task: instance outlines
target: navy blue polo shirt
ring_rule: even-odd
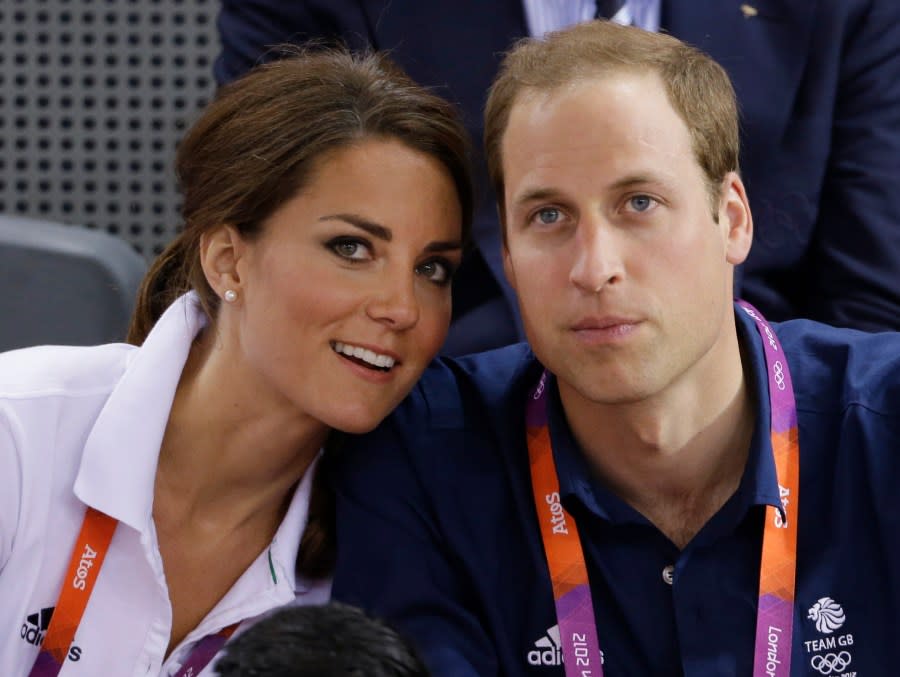
[[[553,596],[531,488],[524,430],[524,400],[542,370],[528,348],[521,345],[432,365],[409,398],[373,434],[349,440],[334,462],[332,479],[337,495],[338,555],[333,595],[387,618],[415,641],[436,676],[564,675]],[[801,459],[797,577],[791,675],[888,675],[900,670],[900,333],[864,334],[802,320],[774,325],[790,365],[797,399]],[[683,550],[677,549],[657,528],[593,477],[566,424],[554,382],[550,382],[549,420],[563,503],[577,523],[585,552],[606,676],[752,676],[764,507],[780,503],[769,437],[769,407],[762,348],[753,322],[737,311],[738,327],[758,411],[748,462],[738,490]]]

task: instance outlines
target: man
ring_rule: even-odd
[[[757,232],[752,253],[737,270],[736,291],[775,321],[802,317],[867,330],[900,330],[900,109],[900,4],[894,0],[567,0],[455,0],[449,3],[414,0],[224,0],[219,18],[222,52],[214,68],[219,83],[235,78],[259,60],[277,55],[274,44],[311,38],[339,38],[355,48],[385,49],[414,78],[459,103],[472,136],[481,140],[484,97],[502,55],[515,39],[559,28],[592,17],[597,12],[651,30],[663,30],[703,49],[724,66],[735,84],[741,109],[742,175],[751,197]],[[499,227],[486,175],[481,184],[485,195],[472,228],[476,248],[458,273],[454,285],[454,320],[444,352],[456,354],[503,345],[524,337],[513,291],[504,280]]]
[[[339,556],[333,594],[390,618],[414,639],[435,675],[600,675],[639,675],[877,675],[900,663],[900,499],[900,333],[864,334],[802,320],[771,326],[753,308],[732,304],[732,274],[751,249],[753,222],[739,168],[735,98],[726,73],[708,57],[671,37],[594,21],[512,50],[492,89],[486,111],[486,149],[503,224],[505,273],[516,290],[530,347],[518,346],[435,365],[396,413],[374,435],[352,442],[335,470]]]

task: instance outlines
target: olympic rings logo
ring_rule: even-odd
[[[776,360],[773,365],[774,378],[776,385],[779,390],[785,390],[785,381],[784,366],[780,360]]]
[[[540,399],[543,394],[546,384],[546,373],[542,374],[538,384],[531,398],[536,401]]]
[[[851,654],[845,650],[838,653],[829,653],[821,655],[816,655],[811,659],[810,663],[813,668],[823,675],[829,675],[835,673],[844,671],[850,664],[852,660]]]

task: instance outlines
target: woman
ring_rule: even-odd
[[[310,506],[315,465],[332,429],[357,433],[371,429],[404,397],[443,341],[450,318],[450,279],[460,257],[472,203],[465,134],[450,106],[414,84],[381,58],[331,51],[303,54],[258,69],[222,91],[181,143],[176,163],[183,192],[184,233],[159,257],[143,284],[129,339],[133,344],[86,348],[42,347],[0,354],[0,628],[0,674],[44,674],[211,675],[211,660],[236,625],[286,602],[317,603],[328,598],[329,534]]]

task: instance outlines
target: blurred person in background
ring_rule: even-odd
[[[224,654],[215,665],[218,677],[428,677],[428,672],[409,643],[388,625],[348,605],[333,603],[320,606],[294,606],[280,609],[256,623],[225,646]]]

